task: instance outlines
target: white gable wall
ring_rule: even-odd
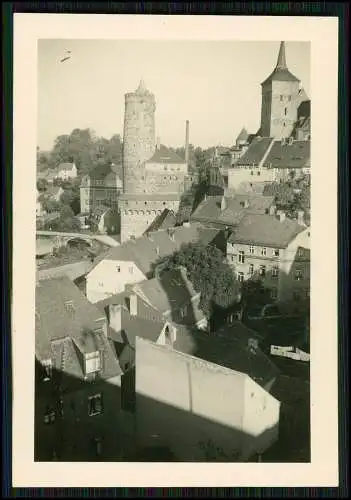
[[[131,284],[138,283],[145,280],[146,276],[144,275],[133,261],[102,260],[87,276],[86,281],[86,292],[88,300],[93,303],[103,300],[115,294],[123,292],[126,285]]]

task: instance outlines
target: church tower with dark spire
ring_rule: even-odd
[[[262,90],[261,122],[260,131],[260,135],[264,137],[273,137],[278,139],[290,137],[292,133],[298,117],[298,109],[301,99],[300,80],[290,72],[287,66],[285,48],[285,42],[281,41],[276,67],[265,81],[261,84]]]

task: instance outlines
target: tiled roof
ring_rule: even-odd
[[[222,212],[221,208],[222,196],[210,197],[203,201],[198,207],[192,215],[192,218],[196,220],[211,220],[214,222],[220,222],[229,225],[234,225],[238,223],[246,213],[259,213],[264,214],[274,202],[274,197],[263,196],[249,193],[245,194],[239,193],[235,193],[234,197],[225,197],[226,203],[226,207]],[[249,206],[242,205],[247,202]]]
[[[48,279],[39,282],[39,284],[36,288],[36,349],[39,355],[51,346],[49,346],[50,341],[68,337],[72,338],[84,346],[82,341],[84,332],[96,328],[102,324],[97,321],[103,317],[99,309],[89,302],[74,283],[67,277],[63,277]],[[86,343],[87,352],[89,352],[91,340],[88,336]],[[72,303],[72,307],[68,305],[68,301]]]
[[[101,350],[104,355],[104,372],[100,375],[105,378],[119,374],[120,370],[118,363],[113,354],[107,339],[104,334],[92,333],[102,327],[104,323],[104,316],[98,308],[89,302],[69,278],[63,277],[42,281],[36,288],[35,349],[36,357],[40,360],[52,359],[54,367],[60,370],[62,361],[64,361],[64,373],[82,379],[83,374],[78,353],[87,353]]]
[[[254,215],[250,214],[244,216],[229,238],[229,241],[237,243],[250,244],[278,248],[286,248],[289,243],[301,232],[306,228],[302,227],[297,222],[287,218],[283,221],[280,221],[276,216],[266,215]]]
[[[252,166],[250,165],[256,166],[260,163],[268,149],[273,139],[265,137],[255,137],[248,148],[241,158],[240,157],[236,163],[236,166]]]
[[[308,166],[310,163],[310,141],[300,141],[294,140],[292,144],[286,143],[284,144],[280,141],[275,141],[264,163],[265,166],[270,166],[274,168],[300,168]]]
[[[106,178],[106,176],[107,176],[112,173],[112,169],[110,164],[106,163],[107,164],[98,165],[93,168],[92,169],[89,173],[89,177],[92,179],[98,180],[102,180]]]
[[[40,239],[36,239],[36,256],[43,256],[48,254],[52,252],[54,247],[54,243],[51,239],[47,239],[39,238]]]
[[[72,263],[40,270],[39,275],[40,280],[50,279],[62,277],[68,277],[72,281],[73,281],[80,277],[85,275],[92,269],[92,265],[91,261],[86,260],[77,262]]]
[[[163,229],[167,229],[175,226],[175,225],[177,221],[175,214],[171,210],[167,209],[165,209],[161,214],[157,216],[145,232],[145,234]]]
[[[117,247],[113,247],[105,253],[100,255],[94,262],[94,267],[103,260],[110,260],[133,261],[139,268],[146,275],[152,272],[153,266],[159,258],[170,255],[179,249],[184,244],[201,241],[205,244],[209,244],[218,235],[218,230],[207,229],[196,223],[193,223],[188,227],[183,226],[172,228],[173,238],[168,234],[168,230],[160,230],[147,236],[145,235],[134,240],[130,240]]]
[[[181,197],[181,195],[177,193],[170,193],[158,194],[160,193],[152,194],[142,194],[144,193],[136,194],[130,194],[124,193],[124,194],[120,196],[119,200],[124,201],[179,201]]]
[[[75,166],[74,163],[61,163],[58,168],[59,172],[64,171],[71,171],[74,167]]]
[[[178,154],[171,150],[162,146],[160,147],[162,148],[156,150],[152,157],[148,160],[147,161],[146,163],[152,163],[173,164],[181,164],[185,163],[185,160],[181,158]]]

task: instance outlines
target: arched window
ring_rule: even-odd
[[[150,215],[150,211],[148,209],[146,212],[146,215]]]
[[[130,210],[128,211],[129,215],[133,215],[133,210]]]
[[[142,210],[140,210],[139,213],[139,215],[144,215],[144,211]]]
[[[138,210],[135,210],[134,213],[136,215],[138,215]]]

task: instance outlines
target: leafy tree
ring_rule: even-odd
[[[200,307],[209,320],[216,306],[226,309],[236,302],[238,294],[238,285],[231,267],[227,264],[221,251],[212,245],[206,246],[201,243],[189,243],[181,247],[180,250],[171,255],[159,260],[156,265],[158,272],[162,274],[166,270],[176,269],[183,266],[187,271],[188,276],[195,289],[201,293]]]
[[[47,190],[48,185],[48,181],[45,179],[38,179],[37,182],[37,187],[38,191],[42,192]]]

